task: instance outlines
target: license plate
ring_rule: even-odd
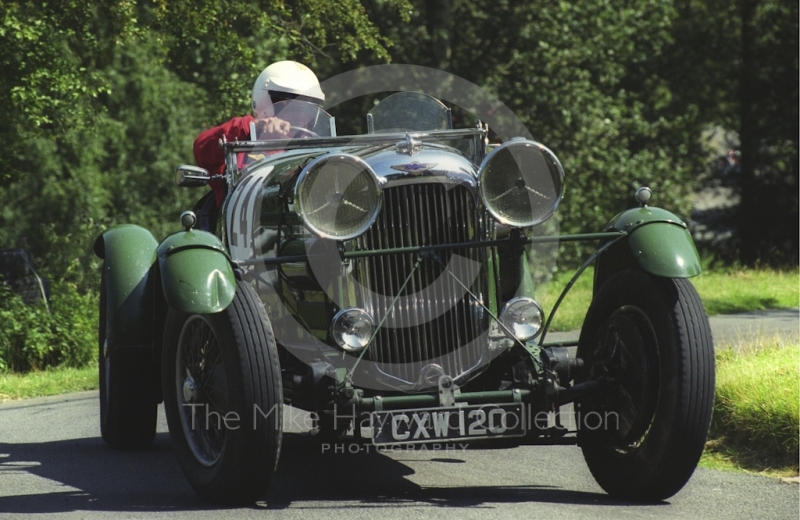
[[[443,440],[466,440],[524,436],[526,432],[525,425],[524,409],[522,404],[489,404],[465,406],[406,410],[376,411],[371,414],[373,441],[374,445],[421,443]]]

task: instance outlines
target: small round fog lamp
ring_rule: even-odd
[[[513,338],[523,342],[534,338],[540,333],[543,323],[544,314],[539,304],[529,297],[517,297],[507,302],[500,314],[499,320],[504,326],[506,330],[506,334],[511,333]]]
[[[367,346],[375,328],[372,317],[364,310],[356,308],[340,310],[333,318],[331,326],[331,332],[334,340],[339,347],[346,352],[354,353],[359,352]]]

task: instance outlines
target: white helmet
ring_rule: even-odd
[[[254,84],[252,92],[252,106],[254,114],[258,118],[273,116],[272,101],[280,99],[298,99],[320,104],[324,101],[325,96],[320,87],[318,79],[311,69],[300,63],[293,61],[279,61],[268,66],[260,74]]]

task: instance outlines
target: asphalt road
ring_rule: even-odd
[[[669,501],[655,504],[633,504],[610,500],[594,482],[576,446],[524,446],[500,449],[463,449],[388,452],[335,453],[332,447],[322,454],[322,447],[303,433],[287,433],[279,467],[266,501],[249,508],[219,509],[200,502],[179,469],[162,414],[155,446],[143,451],[117,451],[107,448],[99,437],[97,392],[87,392],[52,398],[43,398],[0,405],[0,518],[27,517],[33,514],[72,518],[228,518],[369,519],[460,518],[501,519],[531,517],[556,518],[703,518],[708,519],[799,518],[800,486],[765,477],[698,469],[686,487]]]
[[[99,437],[99,408],[97,391],[0,404],[0,518],[27,517],[33,514],[73,518],[238,518],[361,519],[467,518],[498,519],[533,517],[556,518],[681,518],[726,519],[778,518],[797,519],[800,515],[800,486],[765,477],[698,469],[685,488],[666,502],[655,504],[634,504],[610,500],[593,480],[577,446],[523,446],[499,449],[462,449],[458,444],[447,449],[377,453],[373,450],[350,453],[357,446],[325,449],[298,428],[284,436],[284,445],[277,474],[266,500],[250,508],[220,509],[201,503],[189,486],[176,461],[162,412],[159,417],[159,430],[154,447],[143,451],[117,451],[107,448]],[[767,333],[785,342],[798,342],[798,310],[768,313],[768,319],[758,313],[712,318],[712,327],[717,345],[746,345],[750,337]]]
[[[757,311],[726,315],[713,316],[709,318],[716,346],[723,347],[730,346],[734,348],[745,346],[754,338],[769,341],[773,340],[780,344],[800,344],[800,309],[787,309],[785,310]]]
[[[746,349],[752,342],[767,341],[773,341],[780,345],[793,344],[800,344],[800,309],[785,309],[779,310],[755,311],[709,317],[715,348],[720,349],[728,348],[739,349]],[[577,340],[579,336],[579,330],[568,332],[555,332],[547,334],[547,342],[568,341]]]

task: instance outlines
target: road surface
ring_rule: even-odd
[[[576,446],[523,446],[501,449],[465,449],[455,444],[439,450],[352,453],[358,446],[322,446],[304,433],[299,421],[286,436],[277,474],[266,500],[248,508],[219,509],[200,502],[187,482],[175,459],[162,410],[155,445],[146,451],[115,451],[105,446],[99,435],[99,408],[97,391],[0,404],[0,517],[25,518],[33,514],[65,518],[245,518],[318,520],[323,519],[424,519],[593,518],[792,519],[799,518],[800,486],[765,477],[698,469],[685,488],[666,502],[655,504],[633,504],[611,500],[593,480]],[[755,335],[772,335],[784,342],[798,342],[798,310],[711,317],[716,345],[744,346]],[[576,333],[559,333],[547,341],[568,339]]]
[[[747,312],[709,317],[714,342],[716,349],[730,348],[739,349],[746,348],[750,343],[755,342],[773,341],[780,345],[795,344],[800,344],[800,309],[784,309]],[[547,342],[572,341],[577,341],[580,331],[556,332],[547,334]]]
[[[424,519],[593,518],[702,518],[706,519],[799,518],[800,486],[765,477],[698,469],[685,488],[666,502],[655,504],[630,504],[609,499],[594,482],[576,446],[524,446],[494,450],[453,448],[439,451],[349,453],[350,448],[326,449],[303,433],[287,433],[276,477],[266,500],[250,508],[219,509],[200,502],[177,465],[162,413],[155,445],[144,451],[117,451],[107,448],[99,437],[97,392],[13,402],[0,406],[0,517],[23,518],[37,513],[58,518],[184,518],[343,519]]]

